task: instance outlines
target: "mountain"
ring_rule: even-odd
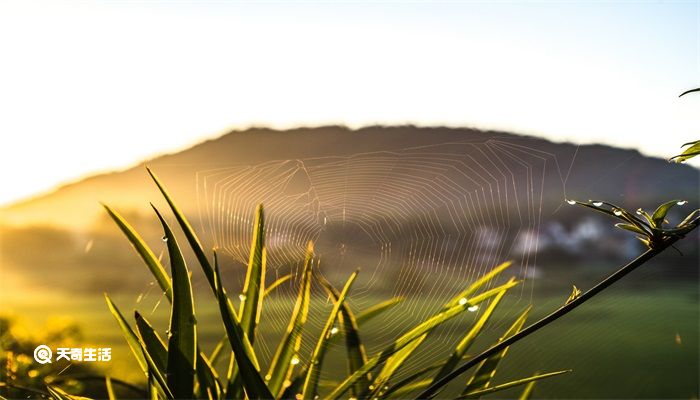
[[[233,266],[245,263],[253,209],[260,201],[267,207],[269,263],[280,270],[295,265],[308,240],[316,241],[318,252],[340,272],[364,264],[374,275],[403,282],[424,272],[475,264],[481,269],[505,258],[515,258],[525,268],[561,251],[584,260],[589,253],[627,257],[639,251],[632,236],[610,230],[610,222],[584,209],[566,205],[565,198],[607,200],[633,210],[640,206],[649,209],[671,198],[688,199],[687,209],[698,208],[700,171],[689,166],[643,156],[637,151],[606,146],[551,142],[537,137],[462,128],[401,126],[372,126],[354,130],[339,125],[278,131],[261,127],[235,131],[180,152],[157,157],[124,171],[93,176],[50,192],[0,209],[2,274],[28,278],[51,274],[53,280],[42,285],[80,281],[97,290],[128,288],[143,281],[144,275],[122,273],[138,260],[100,206],[100,201],[116,208],[153,244],[162,234],[153,217],[149,201],[162,210],[168,209],[144,168],[147,164],[165,184],[178,204],[199,230],[206,247],[218,247]],[[97,265],[102,266],[100,274],[88,273]],[[672,218],[681,216],[675,209]]]

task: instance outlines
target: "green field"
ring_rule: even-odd
[[[498,383],[540,372],[573,368],[573,373],[537,383],[535,396],[549,398],[693,398],[698,396],[699,363],[698,358],[699,317],[698,288],[694,283],[665,282],[656,288],[649,284],[641,288],[634,282],[613,288],[567,316],[512,347],[494,379]],[[113,376],[133,381],[142,380],[141,374],[102,298],[77,296],[46,303],[24,303],[15,307],[13,313],[28,316],[19,321],[35,330],[60,315],[78,322],[83,328],[85,346],[112,347],[113,359],[107,366],[107,372]],[[415,295],[399,306],[361,328],[361,334],[370,355],[408,327],[418,322],[421,312],[437,309],[445,299],[425,298]],[[518,312],[532,302],[530,322],[561,305],[567,295],[537,294],[545,291],[536,289],[531,293],[511,296],[498,310],[492,322],[470,352],[481,350],[503,332]],[[255,343],[264,366],[268,363],[274,350],[273,344],[285,328],[291,302],[289,294],[283,290],[267,299],[259,333],[264,338]],[[398,374],[398,379],[413,367],[424,366],[445,355],[466,331],[476,315],[465,315],[449,322],[431,337],[426,345],[409,360],[407,369]],[[199,339],[202,346],[211,350],[224,332],[210,293],[200,291],[196,297]],[[148,292],[145,296],[117,296],[113,298],[127,316],[135,306],[165,335],[169,315],[165,301],[153,310],[160,297]],[[317,292],[308,324],[310,335],[306,335],[301,354],[308,354],[315,336],[332,305]],[[342,341],[338,341],[327,357],[322,380],[337,381],[345,372]],[[357,310],[386,298],[362,297],[362,304],[352,304]],[[517,396],[517,390],[500,392],[496,397]],[[221,374],[225,372],[227,360],[217,366]]]

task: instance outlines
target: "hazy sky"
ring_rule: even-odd
[[[271,2],[260,4],[237,2],[97,2],[20,2],[0,2],[0,166],[3,178],[0,205],[97,171],[123,168],[155,154],[176,151],[230,129],[258,125],[281,127],[343,123],[354,127],[378,123],[448,124],[508,130],[585,143],[597,142],[639,148],[643,153],[667,157],[678,152],[678,145],[700,137],[700,95],[677,98],[680,92],[700,85],[700,1],[652,2],[389,2]]]

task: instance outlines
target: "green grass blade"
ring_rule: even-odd
[[[265,258],[264,213],[262,204],[256,207],[253,237],[248,265],[243,292],[243,296],[239,313],[241,320],[241,326],[252,344],[255,338],[255,329],[258,322],[261,310],[262,295],[265,277]]]
[[[105,376],[105,388],[107,393],[108,399],[109,400],[116,400],[116,398],[112,384],[111,380],[109,376]]]
[[[103,206],[111,218],[118,226],[143,260],[155,278],[157,282],[165,294],[169,301],[172,299],[171,282],[163,266],[150,248],[132,226],[117,212],[103,203]]]
[[[340,310],[339,321],[345,337],[348,365],[349,376],[366,363],[367,359],[364,347],[360,339],[358,327],[355,317],[347,303],[343,302]],[[317,278],[334,302],[338,302],[340,297],[340,293],[332,284],[319,274],[316,274]],[[367,374],[364,378],[359,379],[351,389],[352,396],[356,398],[370,385],[371,375]]]
[[[68,393],[64,391],[60,388],[56,386],[52,386],[48,385],[47,389],[52,398],[56,400],[72,400],[73,396],[69,395]]]
[[[166,346],[157,333],[146,319],[137,311],[135,311],[135,316],[137,329],[144,347],[153,360],[156,367],[162,373],[166,373],[168,355]]]
[[[240,322],[233,306],[225,292],[221,278],[216,256],[215,257],[215,286],[217,290],[217,298],[221,315],[234,356],[241,375],[242,384],[244,387],[245,393],[249,399],[269,399],[274,398],[264,381],[259,372],[259,366],[252,347],[240,324]]]
[[[328,343],[328,339],[332,336],[331,331],[332,330],[341,308],[350,289],[359,271],[354,271],[347,281],[343,289],[340,293],[329,316],[318,340],[309,363],[309,368],[303,390],[303,399],[312,400],[317,396],[318,385],[321,369]]]
[[[441,368],[445,365],[446,361],[440,361],[412,373],[407,376],[400,381],[392,385],[387,389],[382,390],[382,397],[386,398],[390,396],[396,392],[404,393],[404,395],[398,396],[399,398],[405,396],[404,387],[418,381],[418,378],[427,373]],[[429,379],[428,378],[427,382],[429,383],[433,380]],[[465,356],[464,359],[469,356]],[[418,389],[412,389],[413,391]]]
[[[356,317],[356,321],[359,327],[360,326],[365,323],[384,312],[390,309],[405,299],[402,297],[397,297],[390,299],[369,307],[362,311],[358,313]]]
[[[157,400],[159,399],[158,392],[158,388],[156,384],[155,380],[152,375],[149,374],[147,383],[148,385],[148,391],[150,400]]]
[[[294,367],[298,362],[298,358],[293,362],[300,348],[303,328],[307,318],[310,301],[311,278],[313,257],[313,244],[309,242],[306,253],[303,272],[301,278],[298,296],[286,331],[279,343],[269,369],[267,379],[270,390],[274,395],[279,395],[283,388],[284,381],[290,378],[293,372]]]
[[[251,344],[254,344],[256,327],[259,321],[262,305],[263,298],[262,294],[265,278],[265,272],[266,254],[264,242],[264,214],[263,207],[261,204],[257,206],[255,213],[255,219],[250,251],[248,266],[239,311],[241,327],[247,336]],[[242,396],[239,372],[234,362],[234,358],[231,358],[231,363],[229,366],[229,383],[227,389],[228,398],[238,398]]]
[[[157,209],[153,207],[162,225],[170,259],[173,290],[169,331],[167,370],[166,376],[169,388],[177,398],[191,398],[193,394],[197,348],[196,323],[191,283],[187,266],[175,237],[171,229]]]
[[[408,345],[389,358],[377,376],[373,384],[375,391],[382,390],[393,375],[404,363],[408,357],[428,338],[428,332],[426,334],[418,338],[412,343]],[[495,267],[483,276],[474,282],[447,302],[443,306],[439,312],[443,312],[465,301],[485,285],[489,283],[498,276],[506,269],[512,265],[512,261],[507,261]],[[512,279],[509,283],[514,282]],[[458,357],[455,362],[459,361]]]
[[[218,363],[228,340],[227,335],[225,335],[216,343],[215,347],[209,357],[210,362],[214,366]]]
[[[527,383],[523,391],[519,397],[519,400],[527,400],[531,398],[534,388],[536,381],[532,381],[532,382]]]
[[[391,356],[418,338],[429,332],[438,326],[465,311],[470,307],[477,305],[501,292],[510,288],[520,283],[515,281],[500,286],[485,292],[466,301],[460,302],[455,306],[443,312],[437,314],[425,321],[421,323],[406,333],[389,346],[385,348],[377,355],[371,358],[359,369],[353,374],[347,378],[330,393],[327,398],[339,398],[359,379],[380,364],[384,362]]]
[[[512,265],[512,261],[506,261],[493,268],[487,273],[478,279],[444,305],[443,310],[453,307],[459,303],[461,299],[470,297],[485,285],[487,284],[500,275],[500,273]]]
[[[515,387],[537,381],[543,379],[571,372],[571,370],[563,370],[554,372],[536,375],[530,377],[517,380],[487,388],[466,393],[458,397],[458,399],[478,398],[482,396]]]
[[[149,354],[141,341],[142,346],[141,348],[142,354],[147,364],[147,376],[149,379],[149,381],[155,380],[160,387],[160,391],[168,398],[173,399],[174,397],[170,389],[166,380],[157,368],[154,361]]]
[[[465,388],[462,393],[466,394],[485,389],[489,384],[495,373],[499,363],[505,356],[509,348],[508,346],[501,351],[489,357],[480,363],[473,375],[468,381]],[[499,340],[499,342],[507,338],[516,334],[524,325],[530,310],[529,306],[515,321]]]
[[[469,348],[473,343],[481,332],[483,328],[506,293],[505,289],[496,295],[487,308],[474,325],[458,344],[451,355],[443,366],[433,379],[433,383],[436,382],[452,371],[463,358]]]
[[[292,278],[294,276],[291,274],[287,274],[276,280],[266,287],[264,291],[263,297],[267,297],[268,296],[277,288],[284,283]]]
[[[204,395],[209,398],[217,399],[221,397],[222,387],[215,369],[207,357],[200,351],[197,356],[197,364],[196,373],[198,384],[195,389],[200,391],[200,397],[205,397]]]
[[[107,294],[104,294],[108,307],[111,313],[117,321],[130,349],[134,355],[140,368],[146,376],[148,373],[148,366],[145,358],[143,354],[142,347],[139,339],[116,305],[112,301]]]
[[[409,393],[427,388],[431,384],[432,380],[430,379],[426,379],[422,380],[414,381],[407,382],[399,387],[397,387],[391,392],[392,398],[401,399],[408,398]],[[388,390],[387,393],[385,396],[388,396]]]
[[[214,281],[214,273],[211,265],[202,247],[199,239],[191,226],[191,225],[184,215],[175,204],[165,187],[151,169],[147,167],[148,172],[167,202],[180,226],[183,231],[188,242],[200,264],[213,292],[215,292]]]

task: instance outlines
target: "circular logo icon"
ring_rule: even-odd
[[[35,348],[34,353],[34,357],[35,361],[41,364],[51,363],[52,353],[51,349],[45,345],[40,345]]]

